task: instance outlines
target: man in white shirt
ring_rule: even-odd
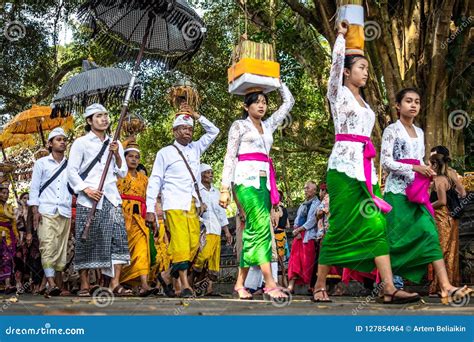
[[[199,289],[201,294],[212,293],[212,282],[217,280],[218,273],[220,268],[221,240],[222,229],[224,231],[228,245],[232,245],[232,236],[228,228],[229,223],[227,218],[225,209],[219,205],[220,191],[213,186],[213,171],[211,166],[206,164],[201,164],[201,178],[200,193],[203,201],[206,206],[207,210],[202,214],[201,221],[204,225],[206,230],[206,241],[204,246],[199,253],[196,261],[193,267],[196,279],[200,280],[203,279],[203,271],[207,265],[207,276],[210,280],[203,282],[201,286],[197,282],[194,287]]]
[[[181,105],[181,111],[191,113],[191,115],[178,115],[173,124],[174,143],[161,149],[156,156],[152,173],[149,179],[147,191],[147,214],[146,221],[150,224],[156,225],[154,210],[158,194],[162,193],[162,206],[166,216],[166,223],[171,235],[169,251],[172,260],[171,273],[175,278],[179,277],[182,286],[181,297],[192,297],[193,293],[187,278],[188,270],[198,251],[199,245],[200,226],[198,209],[201,205],[198,190],[200,179],[200,158],[217,136],[220,130],[207,119],[197,113],[187,104]],[[198,141],[192,141],[194,126],[194,119],[200,123],[206,132]],[[162,277],[167,273],[158,276],[161,283],[165,282]],[[168,278],[165,284],[161,285],[167,286],[172,282]]]
[[[67,191],[67,174],[66,170],[67,162],[65,155],[67,144],[66,134],[62,128],[56,128],[48,135],[48,148],[51,154],[37,160],[34,165],[30,190],[30,198],[28,202],[32,209],[33,215],[33,225],[38,235],[42,266],[49,286],[48,291],[49,296],[57,296],[61,293],[62,279],[62,272],[66,264],[67,246],[70,228],[72,195]],[[27,234],[27,241],[32,241],[32,234],[30,230]]]
[[[81,289],[78,296],[88,296],[96,290],[98,286],[90,287],[88,273],[88,269],[101,269],[102,273],[112,277],[109,287],[116,295],[130,295],[130,291],[124,289],[119,282],[121,269],[124,264],[129,264],[130,258],[128,247],[128,242],[121,204],[122,202],[116,183],[118,178],[124,178],[127,173],[127,166],[125,161],[123,148],[120,142],[112,140],[106,133],[110,126],[110,121],[107,110],[101,104],[92,104],[85,110],[86,125],[85,130],[89,133],[75,140],[71,148],[67,170],[69,183],[77,195],[76,226],[75,232],[76,236],[75,257],[74,261],[75,269],[79,270],[81,279]],[[88,239],[83,242],[81,238],[86,221],[94,201],[98,202],[96,213],[90,227]],[[102,191],[98,190],[101,177],[104,170],[109,149],[113,154],[113,158],[107,173]]]

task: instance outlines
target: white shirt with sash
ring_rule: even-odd
[[[108,155],[110,143],[106,148],[101,160],[92,168],[86,179],[82,180],[80,174],[85,171],[92,161],[99,153],[105,140],[101,141],[99,137],[91,131],[89,133],[75,140],[71,147],[69,160],[67,168],[68,179],[71,187],[78,194],[77,203],[88,208],[92,208],[93,201],[82,191],[88,187],[98,189],[100,180],[103,172]],[[114,156],[109,167],[103,189],[104,195],[99,202],[97,206],[98,210],[102,209],[102,205],[104,196],[116,207],[122,203],[121,197],[116,184],[118,178],[124,178],[127,174],[128,170],[122,145],[119,141],[119,152],[122,162],[122,167],[118,169]],[[112,141],[111,137],[106,136],[106,139]]]
[[[52,183],[48,185],[40,195],[39,193],[42,186],[65,164],[67,160],[65,156],[59,164],[53,157],[51,153],[50,155],[39,159],[34,164],[29,196],[28,205],[33,206],[38,206],[39,213],[45,215],[56,215],[58,212],[62,217],[71,218],[71,211],[72,197],[67,188],[67,184],[68,180],[66,168],[54,179]]]
[[[193,197],[195,200],[196,206],[200,206],[191,175],[178,151],[172,146],[166,146],[157,152],[152,172],[149,178],[147,192],[147,212],[154,212],[157,196],[161,191],[162,197],[162,208],[164,211],[169,210],[190,210]],[[219,133],[219,129],[205,117],[201,115],[198,120],[204,128],[206,132],[198,141],[194,141],[186,146],[181,145],[176,140],[173,144],[181,150],[194,174],[196,181],[200,184],[200,157],[207,149],[215,139]]]

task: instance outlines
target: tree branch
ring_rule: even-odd
[[[40,93],[35,97],[38,102],[50,96],[59,84],[66,74],[67,74],[76,68],[81,66],[83,60],[87,58],[86,56],[81,56],[62,65],[55,73],[50,79],[46,85]]]

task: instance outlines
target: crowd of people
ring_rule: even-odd
[[[8,203],[9,183],[0,185],[0,229],[2,233],[0,275],[6,293],[29,292],[54,296],[74,294],[85,298],[105,289],[117,296],[148,296],[158,294],[188,298],[200,294],[211,294],[219,273],[221,242],[234,246],[239,264],[234,290],[239,299],[251,299],[259,292],[269,299],[286,298],[299,285],[309,286],[314,302],[330,302],[327,278],[379,283],[383,304],[418,302],[421,296],[404,290],[404,280],[419,284],[427,272],[431,281],[430,294],[439,296],[445,305],[457,297],[470,295],[472,288],[459,287],[458,235],[456,201],[466,195],[455,171],[449,167],[449,151],[443,146],[433,147],[428,166],[424,162],[424,131],[413,123],[420,110],[420,93],[414,88],[403,88],[395,97],[399,120],[387,127],[382,138],[381,163],[386,175],[382,194],[373,163],[376,152],[370,139],[376,116],[365,100],[361,89],[367,83],[369,63],[363,55],[345,55],[346,24],[340,23],[334,49],[327,94],[335,127],[336,141],[329,159],[326,183],[307,182],[304,187],[305,200],[299,207],[292,227],[277,184],[276,173],[270,155],[274,132],[288,116],[294,104],[293,95],[283,82],[279,88],[283,104],[265,120],[269,98],[262,92],[255,91],[245,95],[243,118],[235,121],[229,129],[220,189],[214,186],[213,166],[201,163],[201,157],[221,132],[213,123],[183,102],[179,112],[173,123],[174,142],[157,151],[150,177],[140,161],[140,148],[133,139],[123,145],[109,136],[110,120],[108,110],[100,104],[89,105],[84,112],[86,134],[73,141],[67,160],[67,136],[61,128],[52,129],[48,137],[49,155],[35,161],[29,193],[22,194],[16,213]],[[226,210],[233,196],[238,210],[235,237],[230,230]],[[194,127],[198,122],[206,132],[197,140],[193,140]],[[112,155],[110,167],[105,170],[108,153]],[[291,231],[293,238],[290,247],[286,234]]]

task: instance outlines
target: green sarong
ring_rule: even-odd
[[[239,184],[235,188],[236,195],[238,200],[242,206],[246,216],[245,228],[242,237],[242,250],[240,262],[240,267],[245,267],[256,266],[271,262],[272,258],[271,233],[271,224],[270,213],[271,207],[270,194],[266,184],[268,179],[265,177],[260,177],[260,188],[248,187]]]
[[[440,246],[436,224],[434,219],[423,205],[410,202],[406,196],[402,194],[394,194],[389,192],[385,194],[384,198],[393,208],[391,212],[386,215],[387,222],[388,240],[390,248],[390,255],[392,270],[393,274],[401,276],[415,283],[420,283],[427,270],[427,265],[432,262],[444,258]]]
[[[319,261],[320,265],[340,266],[363,272],[372,272],[375,268],[374,257],[390,254],[386,234],[386,224],[384,216],[374,203],[366,187],[365,182],[359,181],[335,170],[329,169],[327,176],[327,188],[329,196],[329,225],[328,230],[322,242]],[[380,188],[376,184],[373,188],[375,194],[380,197]]]

